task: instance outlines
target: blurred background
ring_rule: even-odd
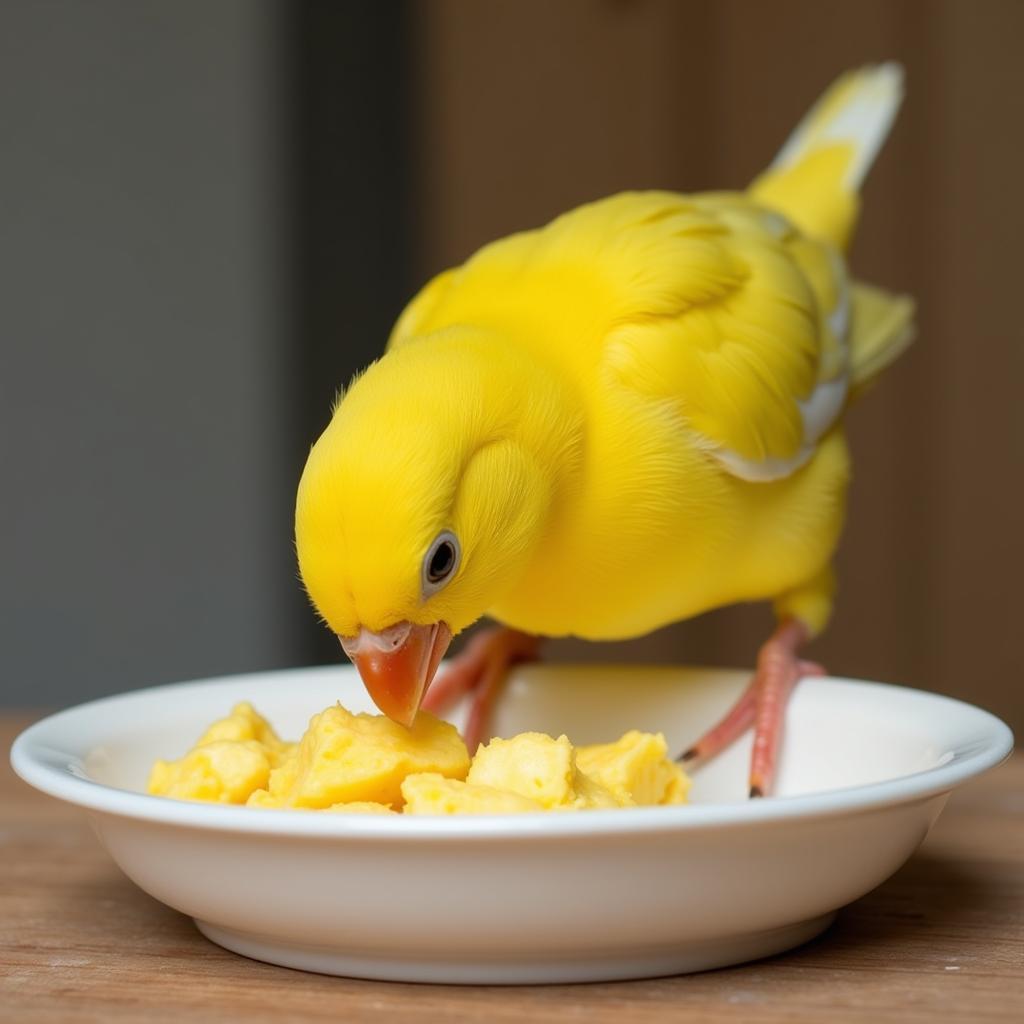
[[[570,206],[626,188],[740,188],[766,164],[808,106],[842,69],[892,57],[907,65],[908,96],[894,134],[869,181],[853,264],[860,277],[918,297],[919,341],[850,416],[856,480],[839,565],[841,590],[835,620],[814,651],[834,673],[902,682],[972,699],[1024,728],[1024,659],[1021,652],[1024,332],[1020,326],[1023,148],[1024,3],[767,0],[450,0],[334,3],[150,0],[0,0],[0,488],[0,704],[46,707],[184,677],[338,660],[341,652],[310,612],[296,578],[290,530],[294,491],[307,449],[326,423],[335,389],[380,351],[393,320],[421,282],[498,234],[538,225]],[[554,658],[750,664],[771,623],[766,607],[720,611],[626,645],[553,644]]]

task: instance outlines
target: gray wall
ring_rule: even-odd
[[[293,661],[299,648],[290,519],[297,468],[289,452],[288,366],[282,252],[281,66],[277,5],[239,1],[137,3],[6,0],[0,8],[0,575],[0,703],[54,705],[175,678],[280,665]]]

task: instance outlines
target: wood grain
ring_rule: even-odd
[[[4,758],[0,788],[0,1020],[28,1024],[136,1021],[177,1022],[366,1021],[586,1021],[590,1024],[628,1024],[659,1020],[773,1022],[870,1022],[1016,1021],[1024,1018],[1024,759],[1018,758],[953,796],[938,825],[908,865],[879,889],[845,910],[825,936],[796,951],[749,965],[697,975],[629,983],[521,988],[402,985],[322,977],[245,960],[205,941],[186,918],[153,901],[124,878],[102,850],[79,812],[33,791],[14,777]],[[5,750],[28,717],[0,716],[0,749]]]

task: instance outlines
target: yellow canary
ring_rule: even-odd
[[[824,627],[833,601],[831,562],[841,529],[851,464],[841,420],[849,401],[908,344],[913,302],[852,281],[843,256],[859,213],[858,190],[888,132],[903,93],[900,67],[886,63],[844,75],[811,110],[769,169],[744,192],[630,192],[585,205],[540,228],[498,240],[429,282],[402,313],[383,356],[352,382],[310,454],[297,495],[296,536],[301,577],[318,612],[345,645],[382,710],[410,722],[450,638],[486,614],[522,633],[600,640],[631,637],[731,602],[772,599],[781,622],[801,625],[783,646],[794,659],[797,645]]]

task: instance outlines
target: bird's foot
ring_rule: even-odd
[[[800,620],[791,619],[781,625],[760,650],[755,674],[750,684],[723,719],[703,736],[680,757],[682,762],[696,765],[706,762],[731,744],[753,724],[754,740],[750,773],[750,798],[763,797],[771,792],[774,782],[786,708],[794,686],[803,677],[825,675],[825,669],[816,663],[799,658],[797,652],[810,637],[809,631]]]
[[[421,706],[431,713],[441,715],[449,711],[466,694],[472,693],[472,702],[463,735],[471,755],[485,737],[491,713],[503,686],[509,667],[537,659],[541,638],[504,627],[493,627],[479,631],[461,652],[448,663],[442,676],[432,683]]]

